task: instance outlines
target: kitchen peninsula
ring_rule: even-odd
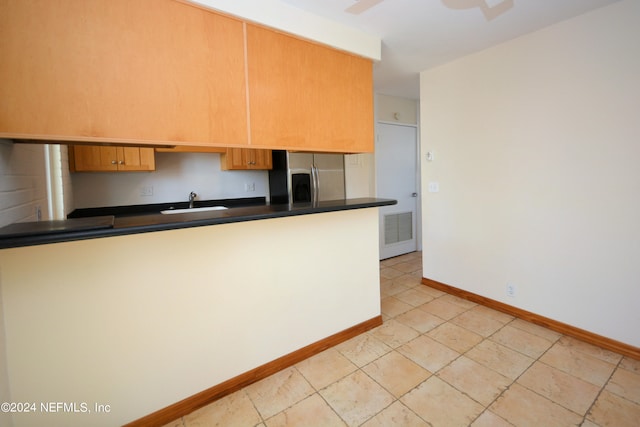
[[[39,233],[21,226],[0,240],[0,340],[4,339],[4,394],[16,402],[61,402],[67,410],[10,414],[13,426],[163,425],[236,388],[259,379],[380,323],[377,207],[395,202],[375,199],[359,199],[313,205],[265,205],[181,214],[120,217],[107,214],[96,220],[83,219],[53,224]],[[0,36],[6,53],[0,67],[3,78],[0,138],[15,141],[108,146],[291,150],[370,154],[374,149],[372,59],[380,59],[380,39],[353,36],[354,31],[338,32],[348,49],[329,27],[331,46],[263,24],[181,0],[128,1],[100,0],[89,6],[77,1],[44,2],[0,0]]]
[[[379,289],[378,234],[378,207],[396,203],[388,199],[353,199],[312,205],[265,205],[186,214],[114,218],[113,226],[64,237],[64,233],[22,245],[17,240],[0,251],[0,273],[8,370],[12,400],[18,401],[86,403],[92,411],[14,414],[15,426],[47,425],[56,426],[166,423],[242,385],[245,385],[381,323]],[[110,411],[94,412],[94,404],[108,405]]]

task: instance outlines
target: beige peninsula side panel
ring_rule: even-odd
[[[110,413],[15,414],[14,426],[114,426],[135,420],[297,349],[379,315],[378,211],[372,208],[220,225],[11,249],[0,251],[0,281],[5,323],[7,364],[13,401],[47,402],[54,401],[110,405]]]

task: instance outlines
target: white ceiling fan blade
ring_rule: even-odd
[[[487,21],[489,21],[497,17],[513,7],[514,3],[513,0],[505,0],[500,3],[493,6],[489,6],[486,0],[480,7]]]
[[[384,0],[359,0],[353,5],[346,9],[345,8],[345,12],[355,14],[359,14],[365,11],[383,1]]]
[[[489,21],[497,17],[513,7],[515,1],[511,0],[442,0],[442,3],[447,7],[451,9],[459,9],[457,10],[476,8],[480,8],[487,21]]]

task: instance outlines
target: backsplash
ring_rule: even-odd
[[[186,201],[190,192],[194,191],[198,195],[197,200],[255,197],[268,197],[268,171],[221,171],[220,166],[220,153],[156,153],[156,171],[152,172],[86,173],[71,173],[75,208],[133,205],[182,201]]]
[[[46,189],[45,160],[45,146],[38,144],[16,144],[8,140],[0,139],[0,199],[0,227],[19,221],[35,221],[39,218],[37,214],[39,210],[41,219],[48,219],[48,210]]]

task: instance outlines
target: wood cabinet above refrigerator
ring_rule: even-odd
[[[251,143],[253,147],[274,148],[290,150],[338,152],[373,152],[374,146],[372,62],[367,59],[255,25],[247,24],[247,53],[248,83],[250,98],[250,121]]]

